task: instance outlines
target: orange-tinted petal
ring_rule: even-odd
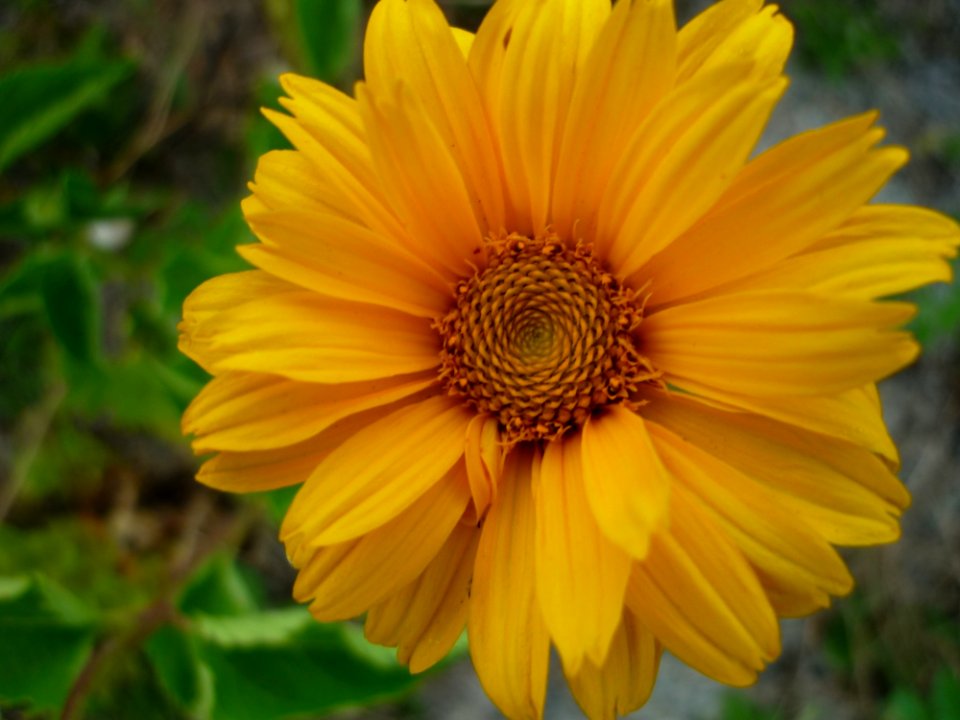
[[[630,281],[637,286],[651,282],[651,307],[670,303],[760,271],[814,243],[860,208],[908,158],[904,150],[892,147],[873,149],[884,133],[871,126],[877,115],[870,113],[789,139],[748,163],[708,214],[646,265]]]
[[[516,214],[510,229],[530,235],[540,234],[548,226],[551,193],[575,80],[610,11],[610,0],[548,0],[538,3],[502,3],[502,9],[495,6],[481,26],[471,52],[470,65],[479,84],[493,129],[499,138],[508,190]]]
[[[719,68],[675,89],[650,115],[624,150],[600,209],[596,241],[597,249],[607,257],[612,269],[622,277],[630,275],[692,225],[709,210],[746,161],[786,83],[782,78],[737,80],[740,65],[733,63]]]
[[[668,428],[681,437],[777,492],[779,501],[788,511],[796,514],[831,543],[843,545],[866,545],[893,541],[899,536],[898,515],[909,503],[909,495],[886,464],[869,451],[846,442],[746,413],[725,412],[674,393],[650,393],[650,403],[644,406],[645,417]],[[750,492],[748,487],[737,492]]]
[[[880,379],[912,362],[919,349],[910,334],[889,329],[911,318],[916,308],[906,303],[872,303],[792,291],[758,291],[712,297],[672,307],[649,315],[642,324],[643,352],[670,382],[684,388],[684,381],[734,394],[762,396],[828,395],[840,393]]]
[[[465,431],[471,417],[469,412],[448,398],[437,396],[402,408],[382,418],[347,440],[324,460],[307,481],[292,503],[281,528],[281,537],[285,542],[298,535],[311,546],[329,545],[356,538],[387,522],[411,504],[446,474],[463,455]]]
[[[477,518],[482,518],[488,506],[496,499],[497,489],[503,468],[504,452],[496,419],[489,416],[479,415],[471,420],[468,426],[465,441],[465,463]]]
[[[420,108],[441,137],[461,175],[474,212],[475,221],[483,234],[497,233],[505,227],[503,189],[495,146],[475,82],[467,67],[463,52],[439,8],[430,0],[384,0],[376,5],[369,20],[364,48],[365,77],[371,92],[376,96],[390,95],[398,83],[407,83],[420,101]],[[430,166],[424,164],[418,171],[425,173]]]
[[[479,528],[459,524],[454,530],[435,558],[418,578],[404,588],[370,609],[365,622],[365,635],[371,642],[396,647],[399,662],[409,665],[411,672],[418,673],[428,669],[447,654],[463,631],[468,615],[470,588],[476,551],[480,535]]]
[[[548,443],[533,487],[537,526],[535,556],[537,592],[544,620],[563,661],[567,674],[576,674],[587,659],[595,666],[603,665],[612,638],[622,615],[623,599],[631,564],[630,556],[605,536],[592,513],[585,488],[579,435]]]
[[[383,307],[329,299],[278,280],[265,280],[254,272],[223,276],[208,281],[195,290],[185,301],[180,347],[182,351],[214,373],[233,370],[278,374],[295,380],[332,383],[369,380],[431,369],[438,364],[438,339],[428,320]]]
[[[552,200],[551,219],[554,231],[562,238],[592,237],[596,224],[596,212],[609,185],[612,171],[623,154],[624,145],[649,113],[673,86],[676,34],[672,0],[618,2],[577,76],[562,140]]]
[[[751,683],[759,670],[779,653],[779,630],[776,619],[756,576],[742,555],[684,486],[675,485],[671,497],[671,529],[655,535],[648,557],[635,565],[627,593],[627,601],[631,609],[666,648],[690,666],[719,681],[734,685]]]
[[[947,260],[955,257],[960,239],[960,227],[950,218],[922,208],[872,205],[861,208],[839,227],[815,243],[802,253],[787,259],[760,273],[736,282],[733,286],[737,291],[776,288],[806,289],[839,297],[867,300],[898,294],[935,282],[949,282],[952,278],[952,269]]]
[[[522,446],[513,450],[507,458],[497,502],[490,508],[484,523],[476,558],[468,623],[471,657],[481,683],[487,694],[508,717],[529,720],[542,718],[548,666],[549,638],[536,597],[534,550],[535,544],[535,512],[531,489],[534,454]]]
[[[311,600],[310,611],[321,621],[341,620],[356,616],[403,587],[420,575],[441,549],[461,517],[469,499],[469,490],[462,468],[457,468],[435,484],[397,516],[359,539],[336,545],[318,548],[299,564],[299,572],[293,589],[294,597],[301,602]]]
[[[197,480],[213,488],[229,492],[252,492],[276,489],[304,482],[332,450],[383,415],[407,404],[411,398],[406,398],[385,407],[379,407],[352,415],[338,421],[315,436],[298,444],[272,449],[241,452],[222,452],[204,463],[198,471]]]
[[[567,678],[574,696],[586,715],[593,720],[613,720],[638,708],[646,702],[652,691],[658,670],[661,650],[654,637],[642,624],[630,610],[625,609],[605,660],[599,666],[587,659],[575,674],[567,671]]]
[[[375,171],[355,100],[326,84],[307,78],[290,74],[282,76],[281,81],[293,99],[284,103],[296,117],[265,109],[264,114],[290,141],[315,169],[323,188],[322,195],[326,203],[369,227],[393,237],[404,237],[402,226],[387,205],[383,190]]]
[[[853,581],[842,560],[833,548],[804,522],[803,517],[790,511],[779,502],[775,493],[661,426],[651,422],[649,427],[663,461],[674,479],[685,487],[702,504],[748,560],[774,582],[780,594],[803,599],[808,609],[829,605],[829,596],[846,594],[852,587]]]
[[[686,82],[699,74],[706,73],[719,66],[735,61],[750,60],[742,72],[758,77],[773,77],[781,73],[792,45],[793,31],[789,21],[779,14],[776,5],[763,6],[762,0],[723,0],[699,14],[681,29],[678,39],[678,59],[677,82]]]
[[[451,289],[442,277],[419,261],[384,238],[358,224],[329,213],[284,208],[265,212],[252,210],[246,212],[246,219],[263,244],[243,245],[238,248],[241,255],[251,263],[276,276],[307,289],[336,298],[385,306],[420,316],[432,318],[444,312],[450,303]]]
[[[471,273],[473,264],[482,257],[482,229],[474,212],[474,203],[448,144],[430,118],[421,101],[408,84],[398,83],[391,91],[374,95],[363,83],[357,86],[358,99],[375,163],[392,204],[408,231],[407,240],[411,249],[425,261],[449,274],[450,279]]]
[[[669,478],[657,455],[642,418],[632,411],[615,404],[602,415],[589,419],[583,428],[581,441],[584,483],[588,502],[603,532],[634,557],[641,558],[648,552],[651,534],[668,523]]]
[[[193,445],[195,452],[201,453],[213,450],[252,451],[288,446],[300,442],[321,432],[342,418],[375,407],[383,406],[426,389],[436,382],[435,373],[429,371],[417,375],[397,376],[380,380],[332,385],[299,382],[277,376],[251,373],[229,372],[212,379],[185,411],[182,424],[184,433],[197,435]]]
[[[875,385],[868,385],[829,396],[801,396],[784,398],[772,397],[752,397],[719,390],[684,380],[684,388],[701,398],[715,401],[718,408],[738,412],[745,411],[770,418],[814,432],[844,440],[863,447],[882,456],[894,465],[899,462],[899,455],[885,425]]]

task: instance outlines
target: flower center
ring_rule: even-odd
[[[595,410],[612,403],[629,403],[641,383],[653,381],[659,376],[637,350],[636,330],[642,320],[643,304],[634,291],[623,287],[594,259],[588,246],[567,247],[555,237],[534,240],[515,235],[489,242],[487,268],[458,283],[455,307],[435,325],[443,340],[440,376],[448,392],[498,420],[505,440],[510,443],[556,438],[582,425]]]

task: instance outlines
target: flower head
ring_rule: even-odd
[[[267,113],[297,149],[264,155],[243,211],[260,243],[239,248],[256,270],[215,278],[197,289],[185,305],[181,348],[214,376],[183,418],[198,452],[214,452],[197,477],[229,492],[302,484],[280,530],[289,558],[299,571],[293,594],[324,622],[366,614],[366,632],[419,672],[443,657],[466,625],[475,669],[492,700],[512,719],[542,715],[549,648],[555,646],[575,696],[590,718],[629,712],[646,701],[663,649],[723,683],[746,685],[779,651],[777,616],[804,616],[850,590],[852,580],[834,546],[892,542],[909,495],[896,478],[897,454],[882,421],[875,383],[913,360],[917,344],[901,327],[914,308],[881,298],[948,277],[960,234],[951,219],[916,207],[865,204],[908,157],[903,149],[883,146],[872,112],[805,133],[750,158],[770,113],[787,86],[781,71],[793,38],[790,23],[760,0],[723,0],[678,30],[668,0],[497,0],[476,36],[449,27],[433,0],[381,0],[370,19],[365,46],[365,77],[353,98],[305,77],[284,76],[288,114]]]

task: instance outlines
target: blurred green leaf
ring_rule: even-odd
[[[743,694],[736,692],[729,692],[724,697],[721,714],[722,720],[776,720],[780,717],[775,711],[764,709]]]
[[[954,283],[949,285],[939,284],[924,288],[911,295],[918,305],[919,312],[909,326],[923,346],[929,347],[940,341],[957,335],[960,331],[960,283]],[[960,261],[953,261],[954,275],[960,274]]]
[[[54,422],[47,432],[29,468],[27,480],[20,489],[19,496],[20,501],[38,503],[55,497],[72,499],[89,495],[97,489],[101,480],[101,475],[110,458],[109,452],[89,430],[78,426],[75,419],[60,415]],[[34,532],[30,537],[43,538],[41,534]],[[82,557],[74,556],[72,562],[80,562]],[[52,543],[64,540],[54,538]],[[37,559],[43,556],[40,552]]]
[[[0,117],[0,171],[9,166],[14,160],[56,134],[85,110],[105,99],[112,88],[133,72],[134,66],[131,62],[118,60],[94,60],[75,58],[64,63],[40,65],[16,69],[0,77],[0,95],[3,99],[4,109]]]
[[[0,337],[4,338],[0,345],[0,387],[3,391],[0,395],[0,424],[12,423],[19,414],[28,407],[39,402],[43,394],[43,365],[46,335],[46,324],[42,312],[25,312],[7,315],[5,311],[12,311],[13,304],[4,303],[0,293]]]
[[[152,664],[163,688],[182,710],[195,718],[208,718],[212,711],[214,699],[214,680],[208,667],[199,658],[195,640],[179,629],[169,625],[161,628],[150,637],[146,646],[146,653]]]
[[[341,78],[352,62],[363,17],[363,5],[361,0],[267,0],[267,7],[281,38],[281,42],[303,72],[328,82],[334,82]]]
[[[332,82],[341,77],[352,61],[353,50],[356,44],[363,13],[361,0],[295,0],[297,24],[307,64],[306,69],[311,75]]]
[[[202,656],[212,672],[216,683],[216,701],[212,720],[271,720],[306,714],[320,714],[348,706],[367,705],[394,697],[410,690],[417,680],[395,662],[374,663],[352,652],[346,636],[351,630],[347,625],[322,625],[313,621],[305,609],[294,608],[304,618],[301,628],[282,643],[247,644],[207,642],[202,646]],[[261,614],[250,619],[255,621],[274,622]]]
[[[222,647],[247,647],[261,645],[282,645],[287,643],[309,625],[315,622],[307,611],[300,607],[266,610],[242,615],[226,616],[196,615],[193,619],[193,629],[197,636]]]
[[[99,290],[91,267],[87,259],[77,254],[65,254],[52,259],[44,265],[40,288],[51,330],[60,347],[74,360],[84,365],[96,366],[101,361],[102,352],[100,348],[102,323]]]
[[[830,0],[794,0],[787,9],[788,16],[796,22],[799,56],[806,63],[821,70],[834,79],[840,79],[852,69],[875,60],[887,60],[897,57],[900,51],[897,35],[887,25],[878,12],[876,3],[871,0],[856,0],[840,3]]]
[[[92,647],[95,630],[93,615],[79,600],[50,580],[39,576],[0,577],[0,698],[10,701],[25,701],[34,709],[57,708],[61,706]]]
[[[921,698],[913,691],[903,688],[896,688],[887,699],[882,716],[882,720],[931,720]]]
[[[960,717],[960,679],[950,668],[944,667],[937,672],[934,678],[931,693],[931,704],[935,720],[954,720]]]
[[[227,556],[219,553],[210,559],[205,565],[200,568],[182,592],[177,604],[181,611],[188,615],[221,616],[232,616],[243,615],[253,612],[257,609],[257,594],[247,576],[242,573],[237,563]]]
[[[19,529],[0,524],[0,575],[22,575],[37,567],[42,567],[46,578],[70,590],[88,608],[96,608],[101,616],[146,602],[155,590],[161,568],[156,559],[141,557],[134,563],[125,560],[111,535],[102,523],[68,517],[38,527]]]
[[[92,367],[80,365],[68,368],[67,378],[70,384],[67,406],[79,415],[89,420],[108,419],[117,426],[137,430],[147,430],[172,442],[180,442],[179,419],[184,406],[183,388],[172,388],[171,383],[181,382],[196,390],[199,386],[184,378],[180,378],[175,370],[166,367],[162,359],[146,353],[136,353],[117,362]]]

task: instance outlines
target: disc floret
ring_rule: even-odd
[[[612,403],[635,403],[634,397],[642,383],[656,381],[658,375],[638,350],[638,331],[643,315],[643,298],[606,271],[584,242],[570,247],[554,236],[533,239],[517,235],[488,241],[486,267],[457,283],[454,307],[435,324],[442,339],[440,378],[450,394],[465,400],[478,411],[498,418],[505,440],[511,443],[553,439],[581,426],[591,414]]]

